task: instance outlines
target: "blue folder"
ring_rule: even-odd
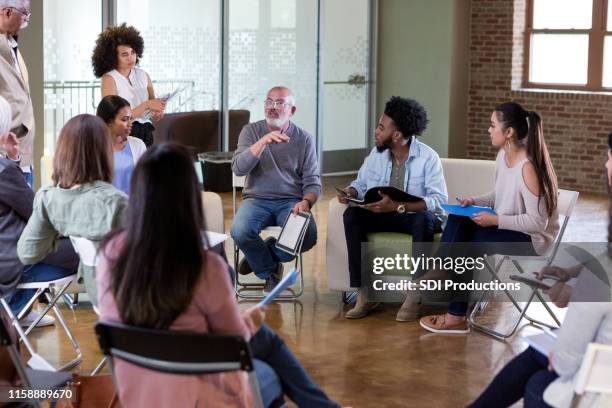
[[[484,211],[488,212],[495,215],[496,213],[494,210],[488,207],[473,206],[469,206],[463,207],[459,205],[443,204],[442,203],[441,208],[444,209],[447,213],[459,216],[470,217],[475,214]]]
[[[290,286],[296,283],[297,270],[294,266],[289,272],[265,298],[257,304],[257,307],[267,305],[273,301],[279,294]]]

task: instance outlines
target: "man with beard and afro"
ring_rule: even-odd
[[[387,103],[375,131],[375,146],[365,160],[358,173],[357,178],[345,189],[346,193],[355,198],[362,198],[367,190],[380,186],[391,186],[423,199],[416,202],[395,202],[388,196],[379,191],[380,200],[373,203],[347,208],[343,215],[348,253],[348,262],[350,277],[350,286],[358,290],[356,306],[345,314],[345,318],[356,319],[364,317],[379,304],[368,301],[366,289],[362,285],[361,244],[367,241],[367,233],[372,232],[397,232],[411,234],[413,243],[412,253],[414,257],[424,255],[425,247],[413,244],[433,242],[434,232],[438,219],[435,213],[440,212],[440,205],[447,202],[447,191],[441,162],[438,155],[432,148],[417,140],[417,136],[422,134],[428,123],[427,114],[423,106],[415,100],[393,96]],[[396,320],[401,321],[417,320],[414,309],[403,305],[398,312]],[[338,193],[339,202],[347,203],[347,198]],[[413,275],[413,279],[418,278],[423,271],[419,270]]]

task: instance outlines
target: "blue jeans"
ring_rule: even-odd
[[[475,408],[508,407],[523,398],[525,408],[551,408],[542,398],[545,390],[558,376],[554,371],[548,371],[548,358],[534,349],[529,347],[506,365],[495,377],[485,390],[468,408]]]
[[[231,227],[231,235],[238,247],[244,254],[251,268],[260,279],[267,279],[275,270],[279,262],[290,262],[294,257],[272,245],[266,244],[259,235],[264,228],[271,226],[282,226],[296,203],[300,201],[299,199],[264,199],[248,198],[243,201],[234,218]],[[317,236],[316,224],[311,217],[302,245],[302,252],[306,252],[316,244]]]
[[[340,407],[336,402],[330,400],[327,396],[310,378],[300,363],[284,342],[277,334],[264,324],[256,334],[249,340],[254,359],[262,361],[271,367],[282,384],[282,392],[286,395],[301,408],[312,408]],[[268,370],[261,370],[256,372],[264,401],[273,401],[278,398],[277,389],[270,385],[272,373]],[[263,384],[268,384],[267,389],[263,389]]]
[[[447,256],[463,256],[480,257],[486,254],[523,255],[531,256],[536,254],[531,243],[531,237],[524,233],[511,230],[500,229],[496,227],[481,227],[468,217],[450,215],[442,235],[441,244],[436,256],[443,258]],[[452,294],[448,313],[457,316],[465,316],[467,312],[469,292],[458,291]],[[464,253],[460,254],[455,253],[452,243],[469,243],[474,243],[469,254]],[[473,271],[468,271],[460,275],[454,274],[453,278],[458,282],[469,282],[473,276]],[[499,245],[499,243],[523,243],[526,245]]]
[[[21,278],[20,283],[39,282],[49,281],[62,278],[74,274],[75,271],[69,269],[42,263],[24,266],[24,271]],[[19,289],[9,296],[8,303],[14,315],[17,316],[19,312],[23,309],[36,292],[36,289]]]

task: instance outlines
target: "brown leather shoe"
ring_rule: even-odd
[[[396,317],[396,321],[401,322],[417,321],[421,307],[421,296],[416,296],[409,294],[406,298],[400,309],[398,311]]]
[[[420,319],[420,325],[425,329],[432,332],[436,333],[459,334],[466,334],[470,332],[470,328],[467,319],[465,319],[461,322],[452,324],[446,321],[448,315],[444,314],[438,315],[426,316]]]
[[[378,302],[368,302],[360,290],[357,298],[356,303],[354,308],[346,312],[344,317],[348,319],[357,319],[362,318],[366,316],[376,308],[380,303]]]

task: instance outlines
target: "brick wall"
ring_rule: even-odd
[[[496,151],[491,147],[487,130],[489,126],[491,113],[496,105],[509,100],[517,101],[527,109],[537,111],[543,119],[544,133],[553,163],[558,176],[560,187],[585,192],[606,192],[603,164],[606,158],[607,146],[607,135],[612,129],[612,95],[554,91],[548,92],[520,89],[522,71],[525,0],[472,0],[470,46],[470,81],[468,101],[468,128],[467,157],[475,159],[494,159]]]

